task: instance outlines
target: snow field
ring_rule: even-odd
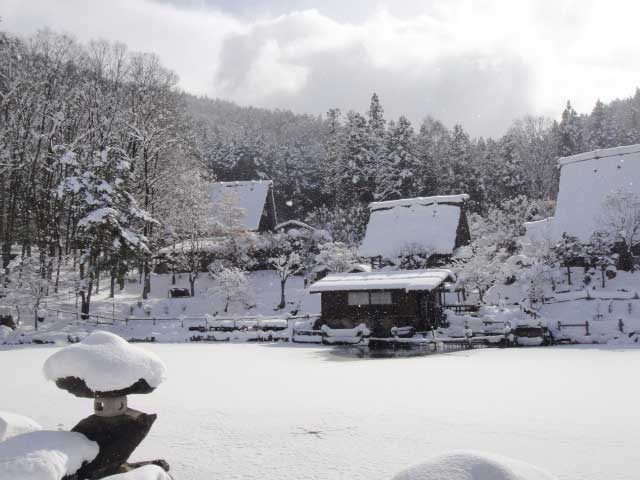
[[[163,457],[171,464],[173,475],[183,480],[238,479],[321,479],[388,480],[407,468],[440,453],[458,450],[479,450],[522,460],[554,474],[560,480],[635,480],[640,469],[640,457],[636,456],[640,418],[637,413],[640,391],[636,378],[640,349],[591,346],[470,351],[422,357],[374,360],[338,355],[326,348],[286,345],[227,344],[145,345],[140,347],[156,353],[167,365],[168,379],[151,395],[131,395],[130,407],[160,416],[132,461]],[[13,366],[0,371],[0,384],[5,385],[0,408],[28,415],[47,428],[59,426],[68,430],[91,411],[91,401],[75,398],[43,380],[40,372],[45,359],[57,348],[20,348],[0,352],[4,364]]]

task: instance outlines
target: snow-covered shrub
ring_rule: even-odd
[[[634,270],[632,248],[640,242],[640,197],[636,192],[620,188],[608,195],[603,202],[603,206],[602,213],[598,221],[602,228],[602,231],[608,233],[610,242],[619,246],[620,250],[620,256],[618,260],[618,267],[623,270]]]
[[[214,282],[210,289],[213,293],[220,295],[223,299],[225,303],[224,312],[228,312],[230,304],[235,303],[240,303],[246,307],[251,307],[254,303],[254,295],[251,286],[245,273],[241,270],[235,267],[226,268],[222,267],[216,270],[214,277]]]
[[[318,254],[314,256],[314,270],[325,268],[332,272],[344,272],[349,270],[354,266],[358,264],[358,259],[356,247],[351,247],[342,242],[328,242],[320,245]]]

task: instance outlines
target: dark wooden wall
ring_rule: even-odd
[[[427,295],[429,292],[406,292],[402,290],[392,290],[392,305],[368,305],[356,306],[348,304],[348,291],[330,292],[321,292],[321,306],[322,322],[332,328],[352,328],[364,322],[373,332],[374,336],[389,336],[392,326],[413,326],[418,330],[426,329],[426,320],[421,312],[420,303],[421,296]]]

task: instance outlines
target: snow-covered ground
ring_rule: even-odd
[[[24,306],[21,311],[21,323],[15,333],[0,326],[0,344],[28,343],[36,339],[41,341],[66,343],[68,336],[82,338],[97,328],[113,331],[127,339],[142,339],[153,337],[160,342],[184,342],[194,335],[189,326],[203,325],[205,315],[212,323],[218,318],[241,317],[245,316],[260,317],[266,322],[275,317],[283,319],[289,314],[296,313],[300,315],[320,313],[320,296],[311,294],[304,287],[304,279],[300,276],[291,277],[286,284],[286,309],[276,309],[280,299],[280,281],[275,271],[257,271],[247,274],[255,303],[251,308],[236,303],[230,304],[228,312],[224,313],[224,300],[211,291],[212,281],[208,275],[203,273],[196,283],[196,297],[168,299],[168,290],[173,287],[189,288],[187,275],[179,275],[175,285],[171,284],[171,275],[152,275],[152,289],[148,300],[141,300],[141,284],[136,281],[128,282],[124,291],[117,292],[115,300],[108,298],[108,283],[104,280],[99,293],[92,296],[91,315],[101,315],[100,321],[110,323],[115,316],[115,326],[96,325],[96,317],[91,317],[89,322],[78,321],[76,314],[66,312],[76,312],[76,298],[68,291],[42,301],[42,310],[46,315],[37,332],[33,328],[33,314]],[[128,317],[137,319],[126,324],[121,320]],[[161,320],[154,322],[152,318],[164,319],[171,318],[175,321]],[[16,318],[16,311],[14,307],[11,311]],[[179,321],[181,317],[187,318],[184,322]],[[221,338],[228,336],[215,334]]]
[[[160,414],[150,434],[137,451],[134,460],[166,458],[180,480],[241,479],[320,479],[387,480],[406,468],[439,453],[454,450],[479,450],[519,459],[553,473],[561,480],[636,480],[640,471],[638,449],[640,387],[636,381],[640,349],[587,346],[497,350],[487,349],[422,357],[376,360],[339,355],[331,349],[280,344],[159,344],[141,346],[159,355],[168,367],[168,379],[152,394],[129,396],[130,407]],[[92,401],[73,397],[42,378],[42,363],[58,348],[22,347],[0,351],[0,362],[7,367],[0,369],[0,408],[29,416],[46,428],[69,428],[92,411]]]
[[[171,285],[171,274],[151,274],[151,292],[148,300],[141,300],[142,286],[135,276],[126,283],[124,292],[117,291],[115,300],[108,298],[108,282],[103,280],[99,293],[93,296],[91,313],[104,315],[109,318],[115,313],[116,317],[123,318],[129,316],[142,317],[149,316],[164,317],[215,315],[225,316],[230,315],[277,315],[293,310],[315,313],[319,312],[319,297],[315,295],[311,296],[304,290],[304,280],[302,276],[291,277],[286,284],[287,306],[284,311],[275,309],[280,299],[280,285],[278,276],[275,271],[264,270],[249,273],[248,278],[255,302],[255,307],[247,309],[244,305],[234,303],[230,304],[228,313],[224,312],[224,302],[220,297],[211,291],[213,281],[208,274],[202,272],[196,282],[195,297],[168,299],[168,290],[174,287],[189,288],[188,275],[184,274],[177,275],[175,285]],[[47,307],[64,309],[75,308],[75,298],[63,291],[58,299],[47,301]]]

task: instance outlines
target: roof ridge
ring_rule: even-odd
[[[618,156],[630,155],[636,153],[640,153],[640,144],[631,144],[633,145],[628,145],[613,147],[602,149],[596,149],[591,151],[585,152],[570,156],[562,157],[558,158],[558,167],[560,168],[566,165],[585,161]]]

